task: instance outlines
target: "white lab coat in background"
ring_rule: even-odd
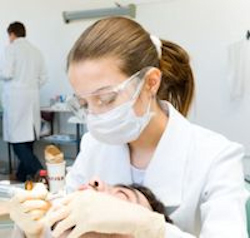
[[[250,40],[245,39],[240,41],[239,41],[229,46],[228,51],[228,79],[230,92],[230,96],[232,100],[241,99],[246,95],[249,95],[250,91]]]
[[[166,238],[247,238],[245,210],[245,204],[247,197],[247,193],[244,188],[244,183],[242,167],[243,148],[239,144],[231,142],[222,136],[210,131],[190,123],[178,112],[169,103],[169,121],[166,129],[158,145],[152,160],[147,168],[143,185],[149,187],[165,205],[168,212],[175,225],[166,224]],[[90,134],[86,134],[83,138],[81,144],[81,151],[68,175],[66,180],[69,192],[75,190],[82,184],[86,183],[94,176],[98,176],[108,183],[113,184],[121,183],[128,184],[132,183],[128,145],[112,146],[97,141]],[[15,238],[22,237],[20,234],[14,236]],[[45,238],[50,238],[49,233]]]
[[[40,114],[39,91],[40,86],[47,80],[47,76],[44,61],[42,55],[38,49],[36,48],[24,38],[20,37],[7,47],[6,51],[4,67],[0,75],[0,77],[3,81],[3,91],[2,100],[4,112],[3,125],[4,133],[4,140],[12,143],[34,141],[35,138],[34,131],[38,139],[40,131]]]

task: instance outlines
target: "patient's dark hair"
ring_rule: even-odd
[[[121,186],[120,184],[116,186],[126,188],[132,190],[137,190],[143,194],[145,196],[149,203],[153,211],[157,212],[164,215],[165,219],[165,221],[172,224],[173,222],[169,217],[166,212],[164,204],[155,196],[151,190],[146,187],[142,186],[138,184],[124,185],[122,184]]]

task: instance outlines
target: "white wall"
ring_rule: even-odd
[[[250,28],[250,0],[161,0],[147,0],[145,4],[138,5],[137,20],[145,26],[152,33],[166,39],[175,41],[185,47],[190,53],[196,78],[197,91],[195,105],[191,118],[195,122],[222,133],[232,139],[244,144],[250,154],[250,138],[247,128],[250,117],[249,96],[237,102],[231,102],[229,98],[229,90],[227,84],[227,49],[228,45],[245,37],[246,30]],[[49,98],[59,94],[71,93],[65,72],[65,58],[74,41],[85,28],[93,22],[93,20],[81,21],[65,25],[60,14],[65,10],[78,10],[91,8],[95,6],[102,7],[113,5],[113,1],[107,0],[50,0],[19,0],[0,0],[0,58],[7,40],[6,29],[9,23],[15,20],[23,21],[27,27],[28,38],[43,51],[48,66],[50,81],[41,92],[42,104],[48,104]],[[134,2],[124,0],[117,2],[124,3]],[[138,0],[141,4],[144,0]]]
[[[246,30],[250,28],[250,1],[246,0],[181,0],[177,0],[166,3],[163,3],[152,6],[141,6],[138,16],[138,20],[152,32],[160,37],[172,40],[178,42],[189,51],[192,59],[196,78],[197,93],[194,111],[192,115],[192,119],[202,125],[222,133],[232,139],[243,143],[250,153],[250,136],[248,131],[250,118],[250,96],[246,95],[242,100],[235,102],[230,101],[227,80],[227,47],[234,42],[245,38]]]

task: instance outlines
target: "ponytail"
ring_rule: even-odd
[[[162,56],[160,60],[160,69],[162,72],[162,81],[158,93],[158,99],[162,100],[166,100],[170,102],[173,106],[185,116],[187,116],[192,102],[194,91],[194,80],[192,70],[190,66],[190,61],[189,56],[185,50],[176,44],[168,41],[162,40]]]

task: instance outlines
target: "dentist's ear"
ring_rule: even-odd
[[[146,74],[145,79],[145,86],[146,90],[150,91],[151,95],[156,95],[159,89],[161,82],[161,78],[162,74],[160,70],[159,69],[154,67],[155,68],[150,69]]]

